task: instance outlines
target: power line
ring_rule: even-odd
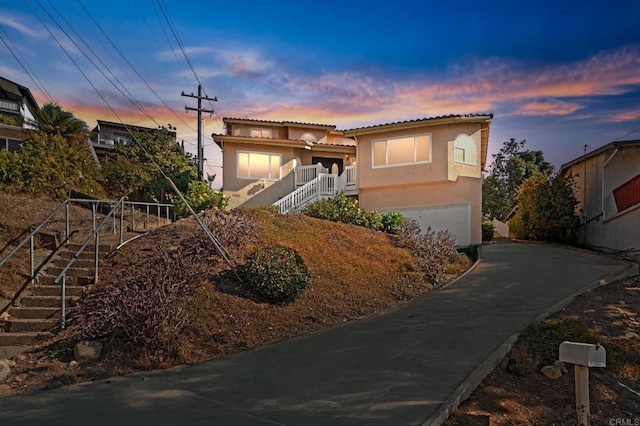
[[[15,47],[15,44],[10,38],[8,34],[1,25],[0,29],[4,34],[4,38],[0,34],[0,38],[14,58],[18,63],[27,75],[45,97],[47,101],[53,103],[53,99],[52,97],[44,85],[30,67],[22,55],[20,54],[18,49],[13,50],[7,41],[8,39]]]
[[[186,126],[191,130],[196,131],[192,127],[173,110],[160,96],[150,85],[146,80],[126,57],[113,41],[106,33],[100,24],[96,20],[90,12],[85,6],[81,0],[76,0],[79,4],[92,21],[101,32],[115,50],[131,69],[146,86],[167,109],[178,119]]]

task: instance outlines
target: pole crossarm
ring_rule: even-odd
[[[203,180],[204,156],[204,152],[202,130],[202,113],[205,112],[211,114],[215,112],[211,109],[206,109],[202,107],[202,100],[211,101],[217,101],[217,97],[210,98],[202,93],[202,87],[199,83],[198,87],[198,91],[197,95],[192,94],[194,93],[186,94],[183,90],[180,96],[197,99],[197,108],[185,106],[185,111],[196,111],[198,115],[197,131],[198,135],[197,152],[198,165],[197,169],[198,175],[198,180]]]

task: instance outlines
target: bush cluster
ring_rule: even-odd
[[[260,247],[252,251],[245,259],[245,263],[240,269],[241,275],[246,285],[270,302],[279,304],[292,302],[303,292],[308,283],[308,273],[303,261],[299,254],[293,249],[282,246]]]
[[[194,211],[197,213],[204,210],[216,209],[223,210],[228,206],[228,198],[220,192],[211,189],[205,181],[191,181],[188,185],[188,190],[184,197]],[[189,216],[189,211],[183,200],[177,199],[174,203],[174,213],[178,219]]]
[[[488,221],[484,221],[482,224],[482,241],[492,241],[494,233],[495,227],[492,222]]]
[[[403,220],[403,222],[396,231],[394,240],[397,246],[408,249],[414,256],[417,264],[419,268],[424,275],[426,281],[434,285],[440,284],[445,280],[448,265],[457,262],[461,255],[456,249],[456,239],[448,230],[435,232],[429,228],[422,234],[419,223],[413,219]]]
[[[382,230],[393,234],[403,221],[402,215],[397,212],[388,212],[382,215],[375,212],[368,211],[359,207],[357,200],[341,193],[326,200],[320,200],[306,205],[303,209],[303,214],[313,217],[330,221],[362,226],[375,230]]]
[[[188,308],[197,287],[205,273],[203,262],[198,261],[194,253],[175,251],[163,255],[154,267],[145,269],[144,275],[132,269],[129,274],[118,278],[118,282],[106,286],[90,293],[83,303],[83,311],[88,320],[82,327],[83,338],[96,339],[104,338],[129,348],[131,354],[141,356],[162,356],[167,358],[176,357],[180,349],[180,337],[189,320]]]

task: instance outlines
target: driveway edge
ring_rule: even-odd
[[[450,415],[456,411],[461,403],[468,398],[475,389],[479,386],[486,376],[496,368],[517,341],[520,334],[519,332],[511,335],[477,368],[466,378],[463,382],[441,405],[436,412],[424,421],[420,426],[438,426],[443,424],[447,420]],[[628,265],[624,270],[617,273],[606,275],[604,277],[594,281],[584,288],[566,297],[552,306],[546,311],[534,319],[531,323],[542,321],[554,313],[560,310],[578,296],[587,291],[624,279],[636,276],[640,273],[640,265],[627,261],[619,261]]]

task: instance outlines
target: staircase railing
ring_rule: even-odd
[[[318,199],[327,198],[335,195],[339,192],[338,181],[338,176],[324,173],[320,173],[316,178],[274,203],[275,206],[279,208],[281,213],[288,213],[296,210],[309,203]]]
[[[66,273],[72,266],[92,240],[93,239],[95,243],[94,264],[94,278],[93,283],[97,285],[98,279],[99,255],[100,231],[107,223],[110,217],[113,217],[115,224],[115,212],[119,207],[123,213],[124,209],[124,197],[122,197],[112,208],[99,224],[87,238],[55,279],[54,284],[59,284],[61,280],[61,328],[64,329],[66,325]],[[121,225],[120,230],[120,239],[122,244],[123,231]],[[121,213],[121,220],[123,216]]]
[[[296,166],[294,170],[295,182],[295,187],[297,188],[306,184],[317,178],[321,173],[328,173],[328,169],[319,163],[315,165],[300,166]]]

